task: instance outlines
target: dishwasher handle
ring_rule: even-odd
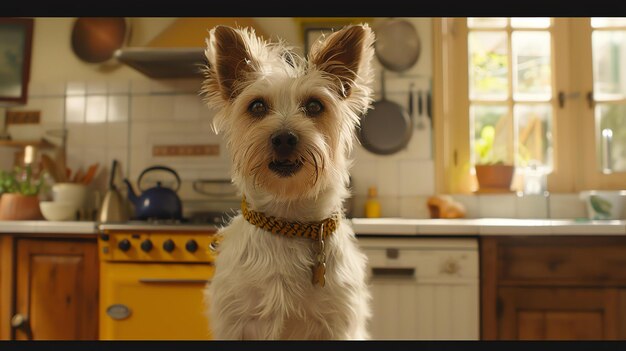
[[[373,278],[383,277],[388,278],[388,277],[401,278],[413,278],[415,274],[415,268],[393,267],[374,267],[371,269]]]
[[[210,281],[206,279],[187,279],[167,278],[138,278],[139,283],[166,284],[205,284]]]

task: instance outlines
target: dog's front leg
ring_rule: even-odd
[[[248,320],[245,324],[243,330],[243,340],[275,340],[280,338],[283,330],[283,323],[281,318],[269,318],[256,318]]]

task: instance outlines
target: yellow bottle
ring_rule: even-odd
[[[371,186],[368,190],[368,198],[365,204],[365,218],[379,218],[381,214],[381,207],[377,197],[377,189],[375,186]]]

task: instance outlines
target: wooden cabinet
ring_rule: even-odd
[[[99,271],[96,239],[80,239],[26,238],[16,237],[12,244],[13,250],[10,270],[3,265],[2,274],[12,275],[12,280],[1,278],[2,289],[11,289],[11,297],[2,299],[3,307],[1,314],[3,318],[13,318],[13,327],[4,319],[1,324],[3,338],[45,340],[98,340],[98,291]]]
[[[549,340],[626,339],[626,294],[623,289],[626,285],[626,237],[583,237],[543,236],[539,237],[481,237],[481,338],[488,340],[498,339],[513,340]]]

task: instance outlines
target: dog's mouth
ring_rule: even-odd
[[[277,174],[278,176],[283,177],[287,177],[292,176],[296,173],[301,169],[303,165],[302,161],[298,159],[294,161],[288,160],[275,160],[270,162],[268,166],[270,170]]]

